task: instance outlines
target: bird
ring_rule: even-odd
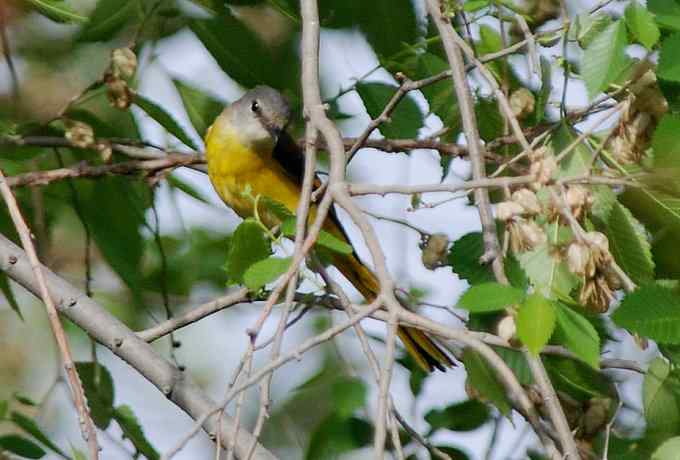
[[[254,215],[253,196],[266,197],[286,207],[289,212],[294,214],[298,205],[304,172],[304,153],[286,130],[291,117],[290,106],[282,94],[273,88],[261,85],[254,88],[226,107],[207,130],[205,136],[206,155],[208,174],[215,191],[225,203],[244,219]],[[424,332],[415,328],[399,326],[397,332],[407,351],[422,369],[429,372],[435,369],[443,370],[454,365],[450,357]],[[331,262],[354,286],[368,302],[376,298],[379,291],[379,284],[376,276],[359,258],[355,250],[350,254],[333,254]],[[351,244],[348,237],[335,212],[332,208],[323,225],[324,230],[346,243]],[[282,223],[278,214],[258,207],[258,217],[267,227],[272,228]],[[312,204],[309,211],[312,219],[316,212],[316,206]]]

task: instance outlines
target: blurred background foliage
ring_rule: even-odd
[[[292,135],[302,134],[299,46],[300,18],[297,0],[96,0],[6,0],[0,3],[1,26],[7,48],[0,84],[0,163],[8,176],[81,164],[103,165],[130,160],[111,144],[154,148],[141,129],[152,120],[167,132],[163,149],[188,153],[201,150],[203,133],[228,100],[167,72],[189,123],[179,122],[164,100],[151,100],[138,91],[147,69],[157,62],[157,47],[185,33],[194,35],[237,89],[266,84],[282,91],[293,105]],[[196,176],[164,171],[155,174],[68,180],[14,189],[22,210],[34,234],[42,262],[94,296],[136,331],[165,317],[167,311],[214,297],[226,288],[225,266],[233,223],[204,227],[183,221],[180,202],[211,209],[215,203],[196,182]],[[336,342],[322,346],[309,378],[278,399],[261,440],[284,458],[329,459],[353,452],[366,456],[373,439],[369,406],[372,393],[352,357],[344,356]],[[340,89],[321,82],[331,116],[345,128],[356,115],[342,112],[340,100],[349,93],[359,95],[363,114],[375,119],[398,88],[397,79],[373,80],[381,71],[420,80],[448,70],[447,60],[433,25],[425,19],[423,2],[407,0],[319,0],[323,28],[361,33],[375,54],[376,65],[360,79]],[[545,362],[583,445],[600,453],[604,429],[620,404],[628,414],[611,440],[610,458],[646,459],[659,443],[677,434],[680,423],[676,365],[654,360],[652,377],[645,382],[645,408],[627,404],[613,387],[620,375],[606,375],[581,361],[553,356]],[[570,56],[540,59],[537,77],[528,83],[521,73],[530,57],[524,52],[489,63],[489,69],[510,95],[521,91],[531,104],[518,101],[523,128],[541,130],[559,120],[553,77],[564,68],[583,74],[588,92],[596,95],[635,72],[640,61],[621,54],[628,44],[656,46],[680,28],[680,5],[673,0],[648,2],[656,17],[656,40],[640,32],[629,18],[626,38],[605,53],[624,57],[606,61],[618,71],[602,81],[592,63],[574,58],[623,11],[619,8],[573,33]],[[24,325],[17,317],[27,317],[26,296],[0,273],[0,288],[13,312],[0,316],[0,337],[7,340],[0,358],[0,419],[7,434],[0,436],[0,449],[31,459],[49,455],[79,459],[77,435],[51,441],[56,425],[38,426],[45,400],[21,395],[25,392],[50,396],[51,357],[45,355],[36,372],[11,333],[35,320],[36,309]],[[469,350],[459,356],[465,365],[467,398],[455,402],[446,394],[415,423],[440,450],[454,459],[481,458],[483,441],[467,446],[458,435],[485,428],[496,434],[505,417],[513,422],[510,403],[486,362]],[[465,20],[455,25],[470,40],[478,57],[496,53],[524,39],[513,12],[523,16],[543,48],[560,48],[560,3],[554,0],[512,1],[473,0],[462,3],[446,0],[445,7]],[[104,458],[158,457],[157,442],[168,444],[176,432],[150,442],[134,413],[145,411],[115,398],[115,388],[128,383],[114,379],[106,368],[90,361],[84,335],[70,325],[69,332],[85,358],[79,368],[98,427],[106,431],[114,421],[116,439],[126,440],[115,454],[104,452]],[[620,197],[626,207],[617,218],[634,229],[643,224],[658,235],[649,249],[657,265],[638,267],[638,283],[659,278],[678,280],[680,267],[674,254],[680,222],[673,192],[632,189]],[[458,107],[448,78],[405,98],[379,133],[387,139],[415,138],[428,129],[428,117],[435,116],[446,129],[440,136],[441,141],[458,142],[461,132]],[[469,233],[442,252],[434,265],[448,267],[472,286],[493,280],[490,271],[477,262],[482,253],[481,234]],[[509,132],[487,87],[474,86],[481,138],[491,143]],[[595,362],[610,337],[601,317],[578,313],[587,340],[593,339]],[[409,358],[401,357],[398,364],[408,371],[408,389],[416,407],[430,379]],[[519,352],[497,349],[526,386],[532,379]],[[514,286],[527,289],[526,265],[510,256],[505,265]],[[678,80],[673,73],[659,85],[673,112],[678,110]],[[500,317],[494,313],[471,313],[468,328],[491,331]],[[180,230],[164,231],[158,205],[161,192],[169,196],[167,211]],[[314,310],[307,333],[323,331],[333,320],[332,314]],[[433,449],[418,449],[411,433],[401,432],[410,459],[426,458]],[[53,146],[22,145],[21,139],[68,139],[83,142],[85,149],[56,141]],[[17,236],[4,206],[0,210],[0,233],[16,241]],[[575,132],[566,126],[553,139],[556,152],[573,141]],[[521,151],[511,143],[493,150],[497,164]],[[174,341],[158,350],[182,362],[182,343]],[[448,178],[453,156],[441,153],[439,181]],[[571,14],[581,13],[586,6],[576,1],[566,3]],[[606,216],[601,225],[613,231],[620,228]],[[37,372],[44,381],[39,388],[28,380]],[[229,328],[229,316],[217,316],[220,328]],[[123,49],[131,50],[116,62],[111,53]],[[616,259],[625,262],[628,246],[623,245]],[[413,288],[411,295],[421,299],[429,294]],[[562,302],[561,313],[579,310]],[[643,436],[642,411],[647,417],[647,436]],[[212,375],[196,376],[207,387]],[[137,71],[125,72],[134,57]],[[249,424],[256,414],[253,406],[246,417]],[[501,442],[492,435],[490,452]],[[672,363],[674,348],[663,349]],[[176,61],[186,60],[178,46]],[[418,208],[421,197],[415,196],[411,204]]]

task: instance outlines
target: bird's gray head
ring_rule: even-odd
[[[231,124],[236,130],[242,142],[257,146],[272,143],[272,147],[277,142],[279,135],[289,122],[290,114],[289,105],[279,91],[267,86],[258,86],[243,95],[240,99],[231,104],[228,109]]]

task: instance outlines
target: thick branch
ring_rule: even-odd
[[[82,292],[43,266],[41,266],[58,310],[96,340],[122,359],[154,385],[181,409],[194,419],[198,419],[215,407],[215,402],[204,393],[201,388],[169,362],[159,355],[145,342],[105,309]],[[5,237],[0,234],[0,270],[6,272],[8,276],[35,295],[39,295],[39,288],[32,275],[30,264],[25,253]],[[236,450],[238,458],[244,458],[253,439],[251,434],[241,429],[238,433],[236,443]],[[228,440],[232,433],[233,422],[230,417],[223,416],[221,437]],[[253,458],[260,460],[276,460],[275,456],[259,444]],[[208,433],[214,433],[218,425],[217,417],[206,417],[203,427]]]

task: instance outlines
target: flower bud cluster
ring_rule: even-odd
[[[496,219],[506,222],[510,236],[510,242],[514,252],[520,252],[532,249],[546,242],[547,238],[544,231],[532,218],[541,212],[541,205],[535,193],[531,190],[527,188],[522,188],[513,193],[510,200],[499,203],[496,209]]]
[[[137,60],[136,56],[132,50],[128,48],[118,48],[113,51],[112,54],[110,67],[104,78],[107,89],[107,96],[112,106],[119,109],[123,110],[128,108],[132,102],[133,94],[126,80],[130,78],[135,74],[137,67]]]

